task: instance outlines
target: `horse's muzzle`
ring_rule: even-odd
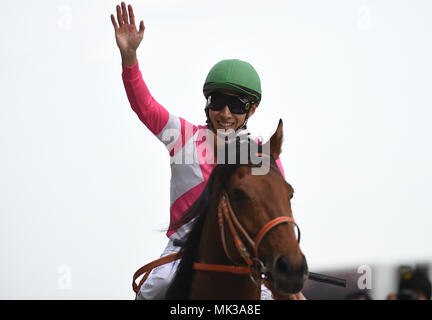
[[[271,273],[271,284],[274,290],[278,293],[282,295],[292,294],[300,292],[303,288],[304,284],[308,277],[308,268],[306,260],[303,254],[301,254],[301,257],[295,259],[290,257],[286,255],[282,255],[277,258],[274,263]]]

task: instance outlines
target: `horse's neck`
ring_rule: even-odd
[[[260,288],[253,284],[248,275],[237,275],[224,272],[204,271],[195,271],[192,283],[190,294],[190,299],[259,299],[260,295]],[[222,245],[220,233],[218,225],[216,204],[210,206],[212,211],[208,213],[207,219],[204,224],[200,243],[201,243],[196,261],[202,263],[213,264],[232,265],[232,263],[228,258],[225,253]],[[231,243],[231,237],[227,237],[226,241]]]
[[[210,207],[210,211],[207,216],[206,220],[203,227],[199,250],[198,253],[198,262],[216,264],[231,264],[224,251],[221,241],[220,231],[219,231],[217,215],[217,204],[213,203]]]

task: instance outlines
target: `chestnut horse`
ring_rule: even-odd
[[[166,296],[167,299],[260,299],[261,283],[265,283],[271,290],[274,296],[283,296],[300,292],[309,274],[306,260],[299,246],[300,235],[299,230],[292,216],[290,201],[293,195],[293,188],[284,179],[275,161],[281,152],[282,138],[282,120],[276,131],[266,145],[259,145],[260,151],[269,150],[269,154],[260,155],[270,157],[270,169],[266,175],[252,175],[252,168],[258,166],[251,163],[220,164],[215,167],[202,194],[185,216],[186,221],[195,218],[194,224],[180,251],[181,259],[175,276]],[[248,141],[249,145],[256,142]]]

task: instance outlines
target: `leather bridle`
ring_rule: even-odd
[[[263,239],[272,229],[281,224],[286,223],[291,223],[297,228],[298,238],[298,242],[300,242],[300,230],[293,217],[284,216],[278,217],[268,222],[261,229],[253,240],[239,221],[235,213],[230,204],[228,196],[224,190],[217,209],[218,217],[218,222],[222,245],[226,256],[234,265],[227,265],[209,264],[194,262],[194,269],[197,270],[221,272],[227,272],[235,274],[249,274],[253,282],[257,285],[261,283],[261,281],[265,280],[269,271],[263,262],[259,258],[259,247]],[[246,265],[236,262],[231,256],[228,251],[225,236],[225,221],[233,238],[235,246],[238,252]],[[253,255],[243,241],[241,235],[246,240],[250,248],[253,248]]]
[[[297,228],[298,236],[297,240],[300,242],[300,229],[292,217],[283,216],[275,218],[264,225],[253,240],[238,220],[231,206],[226,192],[223,193],[218,206],[218,222],[222,244],[226,255],[233,265],[204,264],[204,263],[195,262],[193,266],[195,270],[198,270],[249,275],[255,285],[259,285],[263,283],[269,288],[276,299],[284,298],[272,288],[267,278],[269,271],[263,262],[258,257],[260,244],[265,235],[277,226],[283,223],[292,223]],[[164,256],[141,267],[134,273],[132,286],[135,293],[138,294],[140,288],[154,268],[179,259],[183,256],[181,251]],[[224,224],[225,226],[225,220],[233,237],[236,248],[246,265],[238,263],[231,258],[226,245]],[[310,280],[319,281],[336,285],[346,287],[346,280],[315,273],[309,272],[308,277]],[[253,250],[253,255],[250,253],[239,235],[239,231]],[[138,285],[134,282],[143,275]]]

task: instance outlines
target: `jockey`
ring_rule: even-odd
[[[111,18],[115,31],[116,41],[122,57],[122,77],[128,99],[133,110],[150,131],[167,147],[171,158],[170,217],[170,227],[167,233],[168,243],[161,256],[177,252],[182,249],[174,243],[182,240],[191,228],[191,222],[178,226],[180,219],[185,212],[201,194],[216,164],[211,161],[207,161],[209,156],[199,152],[201,145],[206,140],[201,138],[207,136],[209,132],[215,137],[218,131],[233,130],[238,135],[248,134],[246,126],[248,120],[255,112],[261,100],[261,88],[260,79],[254,68],[247,62],[235,59],[219,61],[210,71],[204,83],[203,92],[207,100],[205,110],[207,125],[193,125],[184,119],[169,112],[152,97],[143,79],[136,56],[136,51],[143,37],[144,29],[143,21],[140,22],[139,30],[136,29],[132,6],[128,5],[129,13],[126,9],[126,5],[121,2],[121,7],[117,5],[117,22],[112,14]],[[174,276],[179,260],[158,267],[153,270],[138,292],[136,299],[163,299],[170,282]],[[271,299],[271,292],[263,285],[261,299]],[[283,170],[279,159],[275,160],[283,175]],[[183,161],[189,155],[194,161]]]

